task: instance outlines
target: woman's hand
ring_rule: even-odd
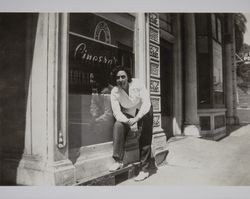
[[[128,124],[131,126],[137,122],[138,122],[139,119],[136,117],[135,118],[131,118],[128,120]]]

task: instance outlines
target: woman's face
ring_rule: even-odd
[[[124,71],[119,71],[116,76],[116,80],[117,86],[125,90],[127,90],[128,86],[128,77],[126,72]]]

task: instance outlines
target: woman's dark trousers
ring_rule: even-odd
[[[151,143],[152,143],[153,122],[153,114],[152,107],[151,105],[150,111],[145,115],[138,122],[138,126],[142,128],[140,137],[139,138],[139,148],[140,154],[141,170],[146,171],[149,169],[150,163],[152,159]],[[116,121],[114,125],[113,132],[113,157],[116,161],[121,162],[123,161],[124,151],[126,138],[127,134],[130,129],[128,124],[126,124]]]

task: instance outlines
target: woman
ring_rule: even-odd
[[[153,117],[152,108],[150,100],[150,96],[144,85],[137,79],[134,78],[132,79],[129,71],[125,68],[121,66],[117,66],[113,71],[113,77],[115,78],[116,86],[112,89],[111,94],[111,105],[114,116],[116,120],[113,130],[113,141],[114,145],[113,152],[113,157],[115,162],[110,169],[110,171],[114,171],[119,169],[123,167],[124,145],[127,133],[132,127],[138,124],[142,124],[142,128],[141,135],[139,139],[140,160],[141,164],[141,170],[139,174],[134,180],[138,181],[146,179],[149,175],[149,168],[151,160],[151,152]]]

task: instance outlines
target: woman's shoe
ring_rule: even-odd
[[[119,162],[115,162],[109,169],[110,173],[111,172],[121,169],[123,167],[123,163]]]
[[[138,174],[139,175],[134,178],[135,181],[140,181],[144,180],[149,177],[149,172],[143,171],[139,171],[141,172]]]

